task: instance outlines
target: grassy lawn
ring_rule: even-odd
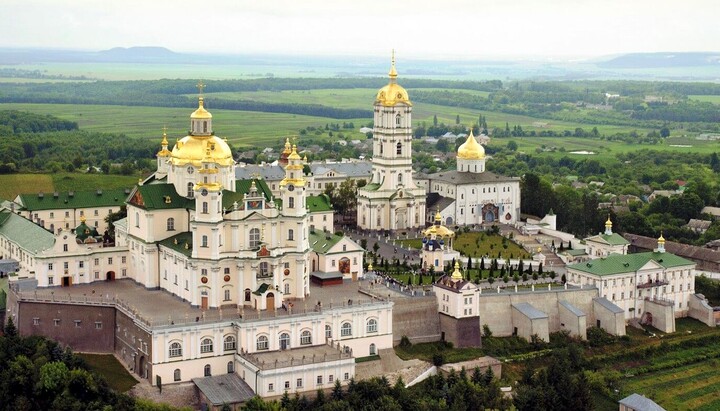
[[[409,347],[404,347],[396,346],[395,349],[397,355],[404,360],[415,359],[419,359],[431,362],[433,361],[433,356],[437,354],[444,354],[445,363],[451,363],[472,360],[486,355],[482,349],[478,348],[451,348],[442,342],[433,342],[427,343],[414,344]]]
[[[138,182],[138,176],[107,175],[101,174],[69,173],[63,172],[50,175],[46,174],[8,174],[0,175],[0,198],[8,200],[12,200],[19,194],[51,193],[55,191],[68,191],[93,190],[97,188],[111,189],[118,188],[131,188]]]
[[[119,392],[125,392],[129,390],[138,383],[136,379],[129,374],[126,370],[117,360],[113,355],[107,354],[85,354],[81,353],[77,355],[86,361],[91,369],[105,378],[111,388]]]
[[[505,238],[499,235],[479,232],[458,233],[452,247],[464,256],[469,256],[474,258],[478,258],[487,255],[493,258],[497,258],[499,254],[502,259],[514,258],[529,259],[531,256],[519,245],[513,241]],[[491,261],[485,261],[488,266]]]

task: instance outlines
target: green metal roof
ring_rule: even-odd
[[[235,191],[223,190],[222,207],[226,209],[231,209],[235,200],[242,206],[242,200],[246,193],[249,193],[253,181],[254,181],[259,194],[261,194],[265,197],[266,201],[270,201],[272,198],[272,192],[265,181],[261,179],[249,179],[245,180],[236,180],[236,184]]]
[[[76,208],[107,207],[124,205],[127,195],[124,189],[113,189],[111,190],[98,190],[86,191],[64,192],[59,193],[56,198],[53,193],[44,193],[42,197],[37,194],[19,194],[23,207],[31,211]]]
[[[192,255],[192,249],[193,245],[192,240],[192,233],[188,232],[184,232],[168,238],[159,242],[160,245],[167,247],[173,250],[181,253],[189,257]],[[188,246],[187,250],[185,247],[186,243]]]
[[[329,232],[319,231],[321,230],[310,231],[309,240],[310,246],[314,251],[320,254],[324,254],[342,239],[344,237],[341,235],[336,235]]]
[[[640,253],[623,255],[617,254],[612,254],[607,257],[592,260],[567,266],[567,268],[599,276],[603,276],[619,274],[636,272],[646,264],[652,261],[666,268],[671,268],[681,266],[695,265],[695,263],[691,261],[667,252],[662,253],[658,252],[646,252]]]
[[[571,250],[565,250],[564,253],[571,256],[576,256],[585,255],[586,253],[586,251],[581,249],[573,249]]]
[[[24,218],[7,210],[2,210],[0,213],[0,233],[16,243],[22,248],[30,252],[36,252],[46,250],[52,247],[54,243],[54,238],[53,234],[43,228]]]
[[[587,238],[586,241],[603,241],[611,245],[625,245],[630,243],[627,240],[617,233],[613,233],[609,235],[603,233],[598,235]]]
[[[176,191],[174,185],[170,184],[148,184],[146,185],[137,186],[137,191],[133,193],[129,201],[130,204],[149,210],[166,209],[175,209],[179,208],[188,209],[195,209],[195,201],[179,195]]]
[[[370,183],[372,184],[368,184],[363,187],[359,188],[359,190],[373,191],[377,191],[380,187],[380,184],[378,183]]]
[[[333,208],[330,202],[330,198],[325,194],[314,196],[308,196],[306,199],[306,206],[310,212],[318,212],[333,211]]]
[[[257,290],[253,292],[253,294],[260,295],[267,291],[270,286],[268,284],[264,283],[262,283]]]

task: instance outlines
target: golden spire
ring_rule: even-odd
[[[307,154],[305,154],[303,158],[303,162],[306,163],[308,162]]]
[[[395,65],[395,52],[393,48],[392,52],[391,63],[391,68],[389,74],[390,79],[392,80],[396,79],[398,74],[397,73]]]
[[[435,216],[434,218],[436,223],[440,223],[442,221],[442,217],[440,212],[439,211],[439,207],[438,205]]]
[[[458,263],[457,261],[455,262],[454,271],[451,276],[452,280],[457,281],[462,280],[463,278],[462,274],[460,271],[459,261]]]
[[[608,217],[606,223],[605,222],[606,227],[612,227],[613,224],[610,217],[610,214],[608,214]]]
[[[86,221],[86,217],[84,215],[80,216],[81,225],[82,223],[83,225]]]
[[[288,137],[287,136],[286,141],[284,147],[283,154],[290,154],[291,152],[291,147],[290,138]]]
[[[161,143],[161,145],[166,146],[168,145],[167,134],[167,128],[165,125],[163,128],[163,139]]]
[[[666,241],[664,237],[663,236],[662,232],[661,230],[661,234],[659,238],[658,239],[658,244],[665,244]]]
[[[200,80],[196,86],[197,86],[199,92],[199,96],[202,97],[203,92],[204,88],[206,85],[202,83],[202,80]]]
[[[171,153],[168,149],[167,131],[167,127],[165,125],[163,128],[163,139],[161,143],[161,149],[157,154],[158,156],[163,157],[168,157],[172,154]]]

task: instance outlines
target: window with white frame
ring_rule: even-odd
[[[208,338],[206,338],[201,341],[200,349],[201,353],[209,353],[213,352],[213,343],[212,339]]]
[[[234,350],[236,349],[236,340],[234,336],[230,335],[224,338],[224,349],[225,351]]]
[[[304,330],[306,331],[302,331],[300,339],[300,344],[303,345],[310,345],[312,342],[311,332],[308,330]]]
[[[373,319],[369,319],[367,322],[367,331],[368,333],[372,333],[377,332],[377,320]]]
[[[331,339],[332,337],[332,329],[331,325],[327,324],[325,326],[325,336],[327,339]]]
[[[344,337],[348,336],[352,336],[352,326],[350,322],[346,322],[341,325],[341,336]]]
[[[257,338],[257,350],[268,350],[269,348],[269,341],[267,336],[262,335]]]
[[[178,357],[182,356],[182,346],[180,342],[174,342],[170,344],[169,351],[169,357]]]
[[[256,248],[259,246],[260,238],[260,231],[258,228],[254,228],[250,230],[249,235],[249,247],[252,249]]]
[[[174,218],[168,218],[166,223],[167,229],[167,231],[174,231],[175,229],[175,222]]]

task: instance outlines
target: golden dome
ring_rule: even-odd
[[[455,235],[453,231],[442,225],[433,225],[422,232],[425,237],[454,237]]]
[[[289,137],[285,139],[287,140],[286,141],[284,147],[284,151],[283,149],[282,154],[288,154],[288,156],[291,152],[291,145]]]
[[[191,119],[208,119],[212,118],[212,114],[205,109],[204,106],[204,101],[203,97],[199,97],[199,104],[198,109],[195,110],[191,115]]]
[[[608,218],[605,224],[607,228],[608,227],[612,227],[613,224],[611,220],[609,215],[608,214]]]
[[[454,271],[451,276],[452,280],[458,281],[463,279],[462,272],[461,274],[459,264],[457,261],[455,262]]]
[[[163,139],[161,143],[161,149],[157,154],[157,156],[162,157],[167,157],[171,155],[171,152],[167,149],[168,145],[169,144],[167,139],[166,128],[164,128],[163,131]]]
[[[399,103],[402,103],[412,107],[407,91],[401,86],[397,84],[397,72],[395,68],[395,64],[394,51],[393,52],[391,66],[389,74],[389,84],[381,88],[376,95],[376,103],[379,103],[384,106],[389,107],[394,106]]]
[[[481,144],[478,143],[474,136],[471,127],[470,133],[465,143],[462,144],[458,149],[457,157],[461,159],[472,160],[479,160],[485,158],[485,151]]]
[[[301,160],[301,158],[297,152],[297,147],[298,146],[294,145],[292,146],[292,150],[289,156],[288,155],[288,160]]]
[[[666,241],[662,234],[662,232],[660,236],[658,239],[658,243],[661,244],[665,244]]]
[[[177,166],[189,164],[200,168],[202,161],[210,161],[223,166],[231,166],[234,162],[232,152],[228,144],[222,139],[213,135],[211,136],[187,136],[178,141],[172,151],[171,156],[171,161],[173,165]]]

